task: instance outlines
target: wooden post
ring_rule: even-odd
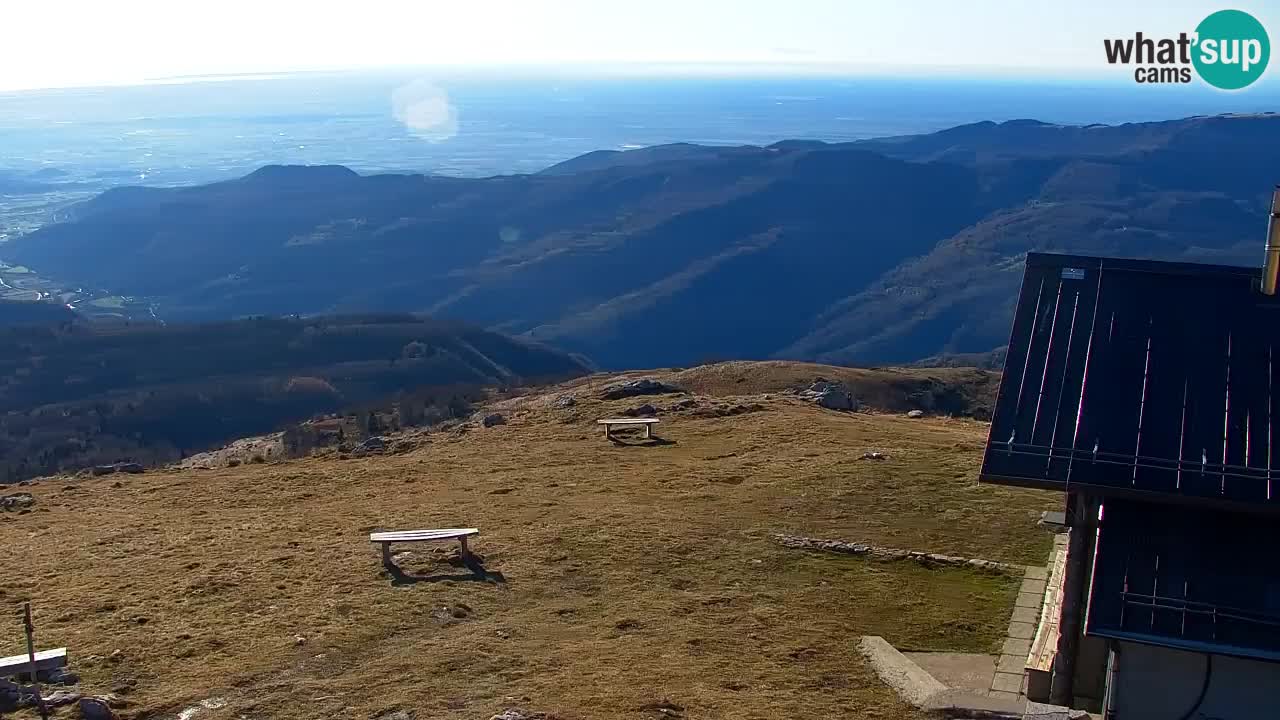
[[[390,551],[390,542],[382,542],[381,547],[382,561],[385,567],[391,568],[393,563]]]
[[[469,554],[468,545],[468,540],[465,535],[459,537],[461,548],[461,556],[464,563],[466,563]]]
[[[35,693],[38,707],[42,720],[48,720],[48,710],[44,702],[37,674],[38,672],[34,647],[34,630],[30,605],[28,601],[24,606],[24,623],[29,661],[29,668],[31,685]]]

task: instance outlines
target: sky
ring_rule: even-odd
[[[638,64],[661,64],[683,72],[704,71],[708,65],[727,71],[815,71],[880,74],[953,73],[973,75],[1093,76],[1106,72],[1101,39],[1143,33],[1165,37],[1192,30],[1208,13],[1229,7],[1250,11],[1270,30],[1273,42],[1280,38],[1280,0],[1234,0],[1228,4],[1188,0],[746,0],[230,0],[3,0],[0,4],[0,91],[142,82],[178,76],[413,66],[568,66],[586,71]]]

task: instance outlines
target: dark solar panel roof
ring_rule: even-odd
[[[1194,508],[1174,508],[1112,498],[1103,504],[1086,629],[1092,635],[1134,640],[1167,646],[1280,661],[1280,556],[1270,550],[1280,544],[1280,527],[1270,518]]]
[[[982,472],[983,481],[1063,489],[1069,486],[1105,494],[1142,494],[1150,498],[1217,502],[1255,509],[1280,509],[1280,334],[1280,299],[1264,296],[1255,289],[1260,270],[1248,268],[1032,254],[1028,258]]]

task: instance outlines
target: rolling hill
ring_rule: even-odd
[[[343,167],[268,167],[237,180],[192,188],[117,188],[69,210],[68,218],[5,245],[4,257],[51,276],[152,300],[164,318],[207,320],[261,314],[423,311],[533,338],[589,356],[604,367],[687,365],[711,359],[778,357],[864,364],[901,363],[991,351],[1005,342],[1023,253],[1036,250],[1252,264],[1258,257],[1269,195],[1280,165],[1280,115],[1208,117],[1132,125],[1072,127],[1025,121],[968,125],[932,134],[849,143],[789,141],[766,147],[669,146],[587,154],[536,174],[473,179],[410,175],[361,176]]]
[[[243,436],[269,432],[314,415],[397,401],[401,417],[409,417],[408,402],[421,405],[426,388],[451,388],[442,399],[468,394],[465,388],[576,376],[589,371],[582,361],[542,346],[473,327],[404,315],[382,315],[304,319],[255,319],[204,324],[108,323],[69,321],[0,327],[0,484],[40,474],[121,461],[150,463],[169,461]]]

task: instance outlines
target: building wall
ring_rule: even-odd
[[[1080,503],[1080,516],[1078,522],[1071,532],[1081,534],[1081,557],[1078,565],[1069,563],[1067,572],[1078,572],[1082,583],[1075,627],[1077,634],[1076,654],[1073,673],[1071,702],[1073,706],[1095,712],[1100,710],[1105,691],[1106,676],[1107,646],[1104,640],[1083,634],[1089,589],[1089,581],[1093,572],[1093,561],[1097,536],[1097,499],[1081,496],[1075,500]]]
[[[1117,642],[1119,653],[1114,690],[1115,720],[1175,720],[1182,717],[1192,708],[1203,686],[1207,662],[1204,654],[1127,642]],[[1214,655],[1209,687],[1201,707],[1192,717],[1198,720],[1249,720],[1280,716],[1280,664]]]

